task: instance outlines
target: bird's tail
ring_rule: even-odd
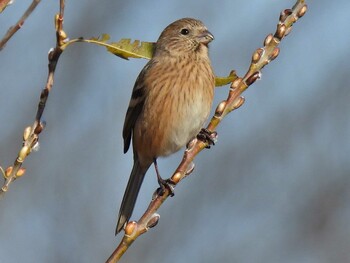
[[[130,218],[132,214],[136,201],[140,188],[144,178],[144,176],[148,169],[151,164],[145,166],[141,165],[137,158],[135,158],[133,167],[123,198],[119,213],[116,230],[115,234],[118,234],[123,228]]]

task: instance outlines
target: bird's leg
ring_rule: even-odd
[[[197,138],[198,139],[204,142],[208,143],[208,146],[207,144],[206,148],[210,148],[210,145],[215,145],[215,143],[217,140],[217,133],[216,131],[212,132],[205,128],[202,128],[200,132],[198,133]]]
[[[158,188],[158,192],[161,197],[164,193],[165,189],[168,189],[170,193],[170,196],[174,196],[174,182],[170,179],[166,179],[166,180],[161,177],[158,168],[157,161],[155,158],[153,162],[154,164],[155,169],[157,176],[157,178],[160,188]]]

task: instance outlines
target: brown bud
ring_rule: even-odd
[[[285,22],[285,21],[288,16],[292,14],[292,10],[290,9],[285,9],[285,10],[281,12],[279,20],[281,21],[279,22]]]
[[[160,218],[160,215],[156,213],[154,213],[151,218],[147,223],[147,227],[146,225],[147,228],[151,228],[155,227],[158,223]]]
[[[34,133],[38,135],[39,134],[42,132],[46,125],[46,124],[45,122],[41,122],[35,127],[34,132]]]
[[[277,29],[274,36],[275,37],[279,40],[281,40],[285,35],[286,30],[286,26],[285,24],[281,24],[281,23],[277,25]]]
[[[226,106],[226,101],[222,101],[217,107],[215,112],[215,116],[218,117],[220,117],[222,114]]]
[[[248,78],[246,81],[246,83],[248,86],[252,85],[255,81],[261,78],[261,74],[260,71],[258,71],[254,73],[249,77]]]
[[[130,223],[129,221],[125,227],[125,235],[127,236],[131,236],[133,234],[137,227],[137,223],[134,221],[130,221]]]
[[[240,97],[235,100],[233,105],[233,109],[237,109],[242,106],[245,101],[245,98],[244,97]]]
[[[280,50],[279,47],[275,47],[273,51],[271,53],[269,57],[270,61],[274,60],[279,54]]]
[[[273,35],[271,34],[270,34],[265,38],[264,42],[264,46],[268,46],[270,44],[273,39]]]
[[[23,141],[26,141],[28,139],[32,129],[30,126],[26,127],[24,130],[23,137]]]
[[[300,18],[305,15],[305,14],[307,11],[307,5],[305,4],[299,11],[297,14],[298,17]]]
[[[16,176],[19,177],[23,176],[25,174],[26,170],[25,168],[20,168],[17,172]]]
[[[171,178],[172,181],[176,184],[181,180],[182,176],[183,175],[179,172],[178,172],[174,174]]]
[[[7,178],[8,178],[12,172],[13,168],[14,167],[10,166],[5,170],[4,177]]]
[[[262,48],[260,48],[256,50],[253,54],[252,59],[252,63],[256,63],[260,60],[262,55],[263,55],[264,51],[264,49]]]

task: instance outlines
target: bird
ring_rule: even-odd
[[[208,51],[208,45],[214,38],[202,21],[192,18],[182,18],[168,25],[161,33],[155,45],[153,56],[140,72],[135,82],[126,114],[123,128],[124,152],[125,154],[128,150],[132,141],[134,163],[121,204],[116,229],[116,235],[123,229],[131,217],[142,182],[147,171],[152,164],[155,166],[158,182],[162,189],[169,186],[169,182],[161,178],[158,170],[157,157],[165,157],[178,151],[199,134],[203,135],[197,138],[210,140],[210,132],[202,128],[209,116],[213,100],[215,85],[215,78]]]

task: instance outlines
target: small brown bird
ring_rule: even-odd
[[[167,181],[162,179],[159,174],[156,159],[161,156],[167,156],[178,151],[199,133],[210,113],[215,85],[215,76],[213,72],[208,54],[208,45],[214,38],[202,22],[191,18],[184,18],[174,22],[166,27],[157,41],[152,59],[148,62],[140,73],[135,83],[126,115],[123,129],[124,147],[124,154],[128,151],[132,139],[133,143],[134,163],[121,206],[116,230],[116,234],[121,231],[130,218],[144,177],[151,164],[154,163],[159,183],[162,188],[167,187]]]

